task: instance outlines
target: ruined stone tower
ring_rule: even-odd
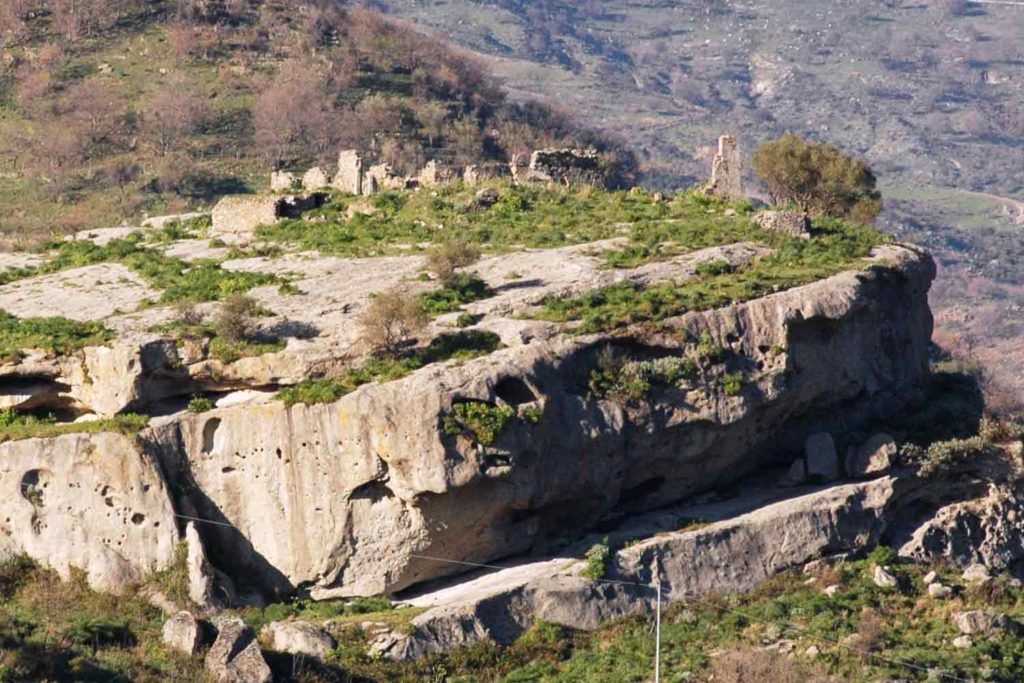
[[[711,180],[706,190],[708,194],[731,201],[746,199],[746,195],[744,191],[742,179],[743,168],[742,155],[734,137],[730,135],[724,135],[719,138],[719,149],[713,161]]]

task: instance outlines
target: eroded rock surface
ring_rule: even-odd
[[[178,535],[171,499],[158,463],[125,436],[103,433],[94,435],[76,434],[49,439],[33,439],[0,444],[0,554],[22,552],[69,579],[72,566],[84,570],[92,588],[121,593],[172,562]]]

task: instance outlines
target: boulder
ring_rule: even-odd
[[[492,187],[482,189],[475,194],[473,201],[472,206],[479,209],[485,209],[495,205],[498,201],[500,196],[498,190]]]
[[[877,565],[873,568],[872,578],[876,586],[884,588],[895,588],[898,584],[898,579],[891,571],[888,567]]]
[[[963,635],[992,637],[1004,632],[1014,635],[1022,633],[1022,625],[1002,613],[983,610],[975,610],[953,614],[953,622]]]
[[[217,637],[205,659],[205,667],[212,678],[220,683],[269,683],[272,679],[271,671],[260,651],[255,634],[239,617],[224,617],[214,621],[214,625],[217,630]]]
[[[828,482],[839,479],[839,460],[833,438],[830,434],[823,432],[809,436],[805,443],[805,452],[807,476],[811,481]]]
[[[949,587],[937,582],[928,585],[928,593],[930,597],[940,600],[948,598],[952,596],[953,592],[952,588]]]
[[[876,434],[863,444],[856,448],[851,447],[848,452],[845,464],[847,476],[854,478],[863,478],[887,472],[894,461],[898,450],[894,439],[887,434]]]
[[[955,648],[960,649],[970,649],[973,645],[973,639],[969,636],[965,635],[961,635],[956,637],[952,640],[952,644]]]
[[[971,571],[964,580],[983,581],[990,577],[990,570],[1004,572],[1015,567],[1024,555],[1024,527],[1019,520],[1024,519],[1024,501],[1013,487],[995,484],[986,488],[983,495],[947,505],[941,508],[912,533],[910,540],[899,549],[900,555],[920,562],[948,561],[955,566]]]
[[[962,580],[969,584],[980,584],[985,583],[991,579],[991,575],[987,567],[981,564],[973,564],[964,571],[961,576]]]
[[[203,640],[202,626],[193,614],[187,611],[180,611],[165,622],[162,632],[162,639],[164,644],[188,656],[194,656],[202,646]]]
[[[934,570],[928,572],[923,578],[922,580],[925,585],[930,585],[934,583],[938,580],[938,575]]]
[[[330,653],[336,645],[334,639],[321,628],[307,622],[295,621],[293,622],[273,622],[264,627],[261,633],[270,649],[297,655],[303,655],[322,659]]]

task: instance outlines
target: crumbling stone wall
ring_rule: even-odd
[[[253,232],[258,226],[274,224],[279,218],[292,218],[300,216],[303,212],[322,206],[327,202],[327,195],[320,193],[313,193],[307,196],[247,195],[229,196],[221,199],[213,209],[211,234],[233,234]]]
[[[295,174],[285,171],[274,171],[271,175],[270,188],[272,192],[287,192],[294,189],[298,181],[298,179]]]
[[[303,176],[302,181],[303,188],[308,191],[315,191],[327,189],[331,187],[331,178],[324,169],[318,166],[314,166],[307,171]]]
[[[450,185],[454,179],[454,175],[451,169],[439,162],[432,160],[426,164],[416,177],[416,181],[420,187],[430,187],[446,185]]]
[[[526,180],[537,182],[548,182],[566,185],[583,184],[604,185],[600,157],[595,149],[556,149],[550,148],[536,151],[532,154]]]
[[[779,211],[761,211],[754,219],[755,224],[767,231],[782,233],[789,236],[807,239],[810,238],[810,220],[806,215],[798,211],[777,210]]]
[[[363,194],[363,178],[364,172],[362,156],[355,150],[344,150],[339,153],[337,172],[331,185],[340,192],[357,195]]]

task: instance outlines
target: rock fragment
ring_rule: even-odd
[[[264,627],[261,634],[266,640],[270,648],[277,651],[298,655],[304,655],[321,659],[327,656],[335,647],[335,640],[322,629],[308,622],[295,621],[293,622],[273,622]]]
[[[186,655],[191,656],[195,655],[202,646],[203,636],[201,625],[194,615],[187,611],[180,611],[168,620],[164,625],[162,632],[162,639],[165,645]]]
[[[850,449],[847,455],[845,465],[847,475],[853,478],[864,478],[883,473],[889,470],[897,453],[897,447],[893,438],[887,434],[876,434],[859,447]]]
[[[212,677],[220,683],[268,683],[272,680],[271,671],[263,657],[256,640],[256,634],[238,617],[224,617],[213,622],[219,633],[205,660],[205,667]]]
[[[872,576],[875,585],[884,588],[895,588],[898,584],[898,580],[888,567],[877,565],[874,568]]]

